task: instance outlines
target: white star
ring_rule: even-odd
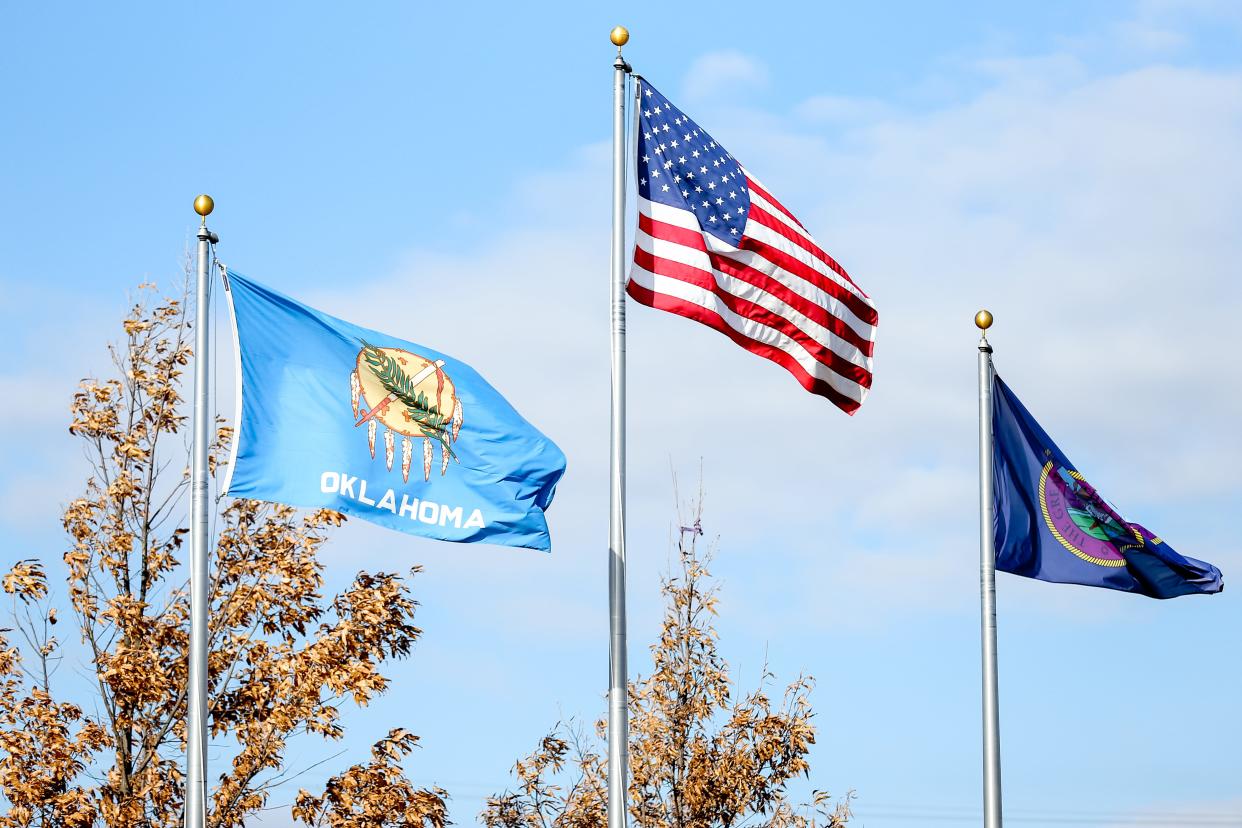
[[[731,191],[729,194],[729,198],[732,199],[736,199],[736,191]]]
[[[657,151],[663,153],[663,151],[667,148],[666,144],[661,143],[658,148]]]
[[[674,183],[679,183],[681,180],[681,176],[675,174],[673,179]]]
[[[702,193],[702,188],[698,186],[695,187],[695,192],[698,193]]]
[[[724,218],[726,221],[731,219],[731,214],[729,213],[724,213]]]
[[[671,147],[676,148],[679,144],[679,143],[675,138],[670,144]]]
[[[660,173],[658,169],[653,169],[650,171],[651,179],[655,179],[660,177]],[[714,186],[713,184],[708,186]]]
[[[715,215],[713,215],[709,217],[709,222],[713,223],[717,221],[717,219]]]
[[[737,235],[738,231],[736,228],[732,228],[730,231],[732,235]]]
[[[643,116],[644,114],[644,117],[650,118],[652,114],[651,109],[650,111],[649,109],[644,111]]]
[[[706,166],[701,166],[699,171],[704,174],[708,172],[708,170]]]
[[[649,163],[650,159],[649,156],[648,156],[644,154],[642,157],[642,161],[644,164]]]
[[[692,153],[692,157],[697,158],[701,155],[700,154],[698,150],[694,150]]]
[[[668,192],[670,188],[669,189],[669,185],[665,184],[666,185],[662,185],[662,191],[664,192]]]
[[[724,201],[723,198],[717,198],[714,202],[718,205],[723,205]]]
[[[702,201],[701,206],[705,208],[710,206],[708,201]]]
[[[682,190],[683,197],[684,197],[688,198],[689,194],[690,193],[686,190]]]
[[[657,115],[661,113],[661,107],[657,106],[654,110],[654,113]]]
[[[671,160],[666,160],[663,165],[664,169],[670,169],[674,162]]]
[[[669,132],[670,128],[668,124],[664,124],[661,129],[665,132]]]
[[[643,91],[645,91],[645,95],[649,97],[650,96],[652,95],[652,89],[648,88]]]
[[[640,178],[640,185],[646,185],[648,179],[644,178]]]
[[[708,189],[714,189],[717,185],[713,182],[708,184]],[[653,177],[657,174],[656,171],[653,171]]]
[[[649,132],[644,132],[644,140],[650,141],[653,135]]]
[[[684,164],[685,164],[687,160],[685,156],[680,156],[679,159],[679,163]]]

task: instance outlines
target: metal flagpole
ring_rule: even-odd
[[[974,318],[981,335],[979,346],[979,422],[981,625],[982,648],[984,828],[1002,828],[999,728],[995,585],[995,559],[992,408],[993,381],[992,348],[986,338],[986,332],[993,322],[992,313],[981,309]]]
[[[626,171],[625,98],[626,75],[630,70],[620,51],[629,39],[628,31],[619,25],[610,32],[610,40],[618,49],[614,63],[613,160],[613,202],[610,289],[611,386],[609,584],[610,626],[608,732],[608,828],[625,828],[627,823],[628,759],[628,692],[625,577],[625,335],[624,236]]]
[[[218,241],[218,237],[206,227],[206,218],[215,207],[211,196],[201,195],[195,199],[194,209],[203,218],[197,233],[197,274],[195,324],[195,369],[193,411],[193,440],[191,476],[190,555],[190,583],[191,601],[186,733],[187,737],[185,813],[184,828],[206,828],[206,773],[208,690],[207,671],[208,653],[209,583],[209,511],[208,451],[211,439],[210,430],[214,419],[209,408],[209,267],[210,245]]]

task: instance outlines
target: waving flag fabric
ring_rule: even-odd
[[[1220,570],[1207,563],[1180,555],[1144,526],[1124,520],[1088,483],[998,376],[993,385],[994,470],[996,565],[1000,570],[1047,581],[1087,585],[1140,593],[1155,598],[1169,598],[1187,594],[1220,592],[1224,586]]]
[[[225,491],[232,496],[338,510],[400,531],[449,541],[480,542],[547,550],[551,547],[545,516],[566,463],[561,450],[526,421],[472,368],[441,352],[336,319],[230,271],[226,275],[227,294],[234,319],[240,378],[237,437]]]
[[[693,319],[717,330],[748,350],[784,366],[808,391],[824,396],[851,415],[860,407],[872,383],[872,354],[878,316],[874,304],[834,259],[822,250],[799,221],[707,133],[644,80],[639,80],[637,167],[639,220],[634,261],[627,293],[641,303]]]

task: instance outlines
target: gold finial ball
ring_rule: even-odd
[[[194,209],[196,213],[205,218],[214,210],[214,200],[209,195],[201,194],[194,200]]]
[[[610,39],[612,43],[620,49],[622,47],[628,43],[629,37],[629,32],[624,26],[615,26],[610,33]]]
[[[985,331],[990,328],[993,323],[993,316],[990,311],[985,309],[977,312],[975,316],[975,323],[978,328]]]

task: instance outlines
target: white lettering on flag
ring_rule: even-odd
[[[480,509],[473,509],[463,523],[465,507],[446,505],[423,499],[413,498],[402,492],[399,508],[394,489],[387,489],[378,502],[367,496],[367,480],[332,471],[326,471],[320,475],[320,490],[326,494],[338,494],[375,509],[383,509],[399,516],[434,526],[461,528],[486,528],[486,522]]]

